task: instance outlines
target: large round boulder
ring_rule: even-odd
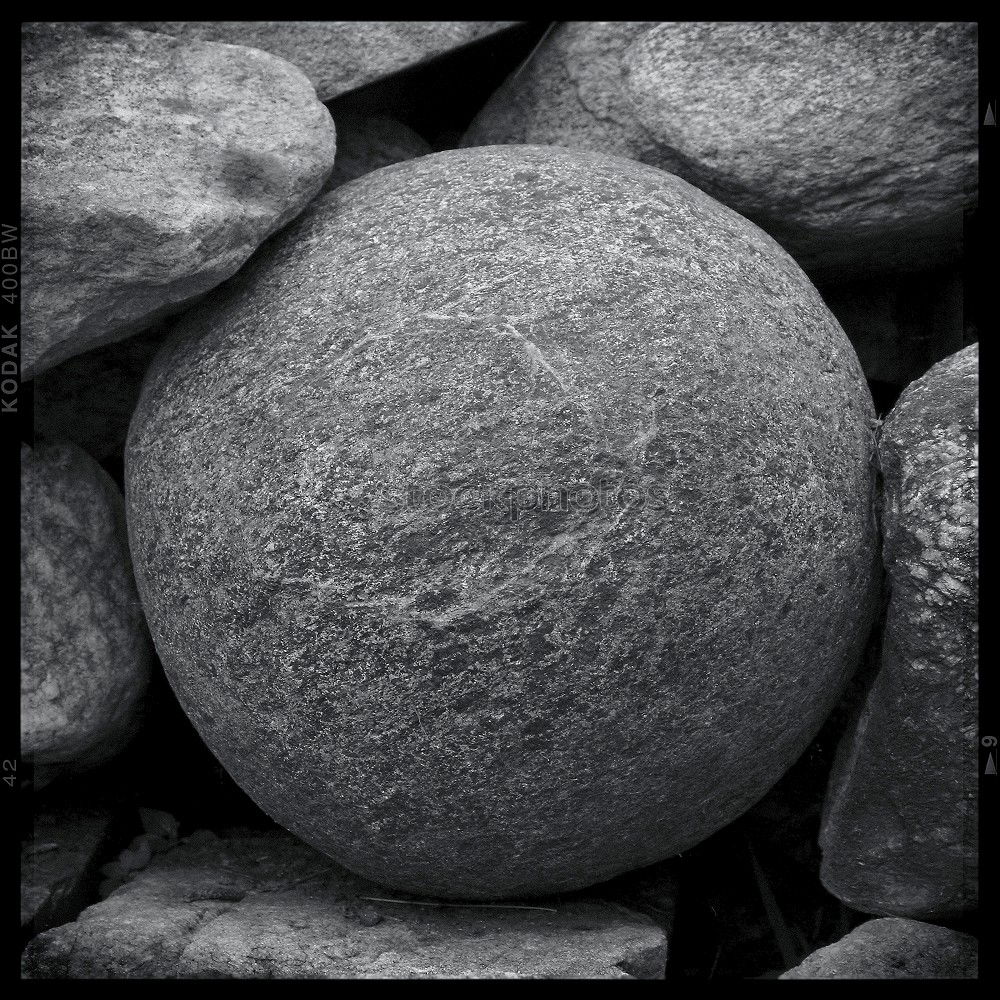
[[[570,22],[555,28],[529,63],[501,87],[469,128],[465,145],[538,142],[623,154],[675,172],[760,224],[783,243],[806,269],[830,277],[938,266],[961,255],[964,210],[974,205],[977,180],[977,29],[974,23],[890,22]]]
[[[701,840],[755,802],[800,754],[838,697],[868,630],[876,577],[870,395],[849,342],[797,265],[765,233],[677,177],[630,160],[546,147],[503,146],[434,154],[373,172],[329,193],[228,285],[183,318],[149,371],[126,445],[126,491],[139,588],[167,673],[193,723],[239,783],[280,823],[362,875],[406,890],[449,897],[497,897],[572,889],[657,860]]]
[[[60,443],[21,448],[21,743],[23,756],[33,764],[37,786],[63,773],[73,773],[99,764],[122,750],[138,726],[150,672],[150,644],[132,574],[127,544],[122,495],[114,482],[96,462],[74,444]]]

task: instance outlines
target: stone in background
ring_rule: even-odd
[[[169,332],[169,325],[160,324],[144,332],[71,358],[37,376],[33,381],[34,431],[37,436],[50,440],[66,440],[78,445],[99,461],[122,457],[130,419],[138,400],[145,371]]]
[[[335,153],[334,124],[306,78],[293,65],[262,51],[98,25],[32,23],[22,28],[22,192],[24,271],[23,375],[27,379],[67,358],[134,333],[189,302],[232,275],[269,235],[293,218],[317,194],[332,167]]]
[[[838,941],[811,954],[800,964],[782,975],[780,979],[976,979],[978,972],[978,941],[970,935],[942,927],[902,918],[883,918],[866,922]]]
[[[419,905],[355,876],[284,833],[219,837],[203,830],[182,845],[156,856],[106,900],[85,910],[77,921],[36,936],[24,953],[22,969],[26,978],[663,978],[666,959],[666,936],[651,920],[620,905],[587,898],[533,901],[521,907]]]
[[[432,152],[430,144],[411,128],[390,117],[382,115],[367,116],[349,112],[335,113],[334,118],[337,130],[337,151],[334,169],[322,190],[327,191],[382,167]]]
[[[851,907],[866,912],[929,919],[951,919],[972,910],[977,904],[977,817],[978,431],[978,348],[975,344],[940,363],[905,391],[883,427],[880,446],[884,485],[884,560],[891,591],[883,642],[882,663],[853,731],[845,736],[831,777],[821,835],[823,884]]]
[[[150,22],[123,22],[132,26],[192,40],[219,42],[252,47],[272,53],[297,66],[312,81],[320,100],[327,101],[339,95],[517,25],[515,21],[154,21]]]
[[[822,296],[850,338],[868,379],[902,388],[921,376],[935,364],[958,351],[977,336],[964,315],[964,280],[961,270],[951,268],[913,275],[885,276],[880,279],[819,287]]]
[[[570,22],[557,26],[524,69],[501,87],[472,124],[462,144],[539,143],[579,147],[628,156],[678,174],[767,229],[808,271],[828,277],[926,269],[959,258],[964,210],[974,204],[977,181],[977,31],[975,23],[859,22]]]
[[[54,777],[92,767],[121,751],[138,729],[150,672],[150,644],[132,574],[124,520],[124,503],[119,489],[97,463],[75,445],[64,443],[21,448],[21,682],[22,754],[34,767],[36,786]]]

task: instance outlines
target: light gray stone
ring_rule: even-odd
[[[501,87],[470,127],[463,144],[551,143],[626,155],[679,174],[767,229],[811,272],[836,276],[935,267],[960,256],[964,209],[975,203],[977,180],[977,31],[975,23],[835,22],[569,22],[556,27],[524,69]]]
[[[821,837],[823,885],[850,906],[865,912],[931,919],[954,917],[975,908],[978,896],[977,813],[978,789],[977,700],[978,545],[978,347],[974,344],[934,367],[905,391],[882,428],[880,448],[884,481],[884,557],[891,593],[883,639],[882,663],[854,728],[844,738],[831,776]]]
[[[130,531],[141,594],[161,658],[187,714],[236,781],[278,822],[364,876],[411,891],[464,899],[570,891],[657,861],[698,842],[758,800],[809,743],[853,670],[868,632],[877,587],[870,395],[849,342],[795,262],[756,227],[673,175],[632,161],[549,147],[497,147],[434,154],[378,170],[326,195],[235,280],[185,317],[151,367],[125,449]]]
[[[26,978],[336,978],[663,978],[666,956],[665,935],[652,921],[619,905],[590,899],[556,900],[531,908],[422,905],[397,896],[392,902],[383,888],[356,878],[301,843],[283,835],[216,838],[202,836],[157,857],[105,901],[86,910],[77,921],[34,938],[24,954],[23,971]]]
[[[780,979],[976,979],[978,974],[978,942],[973,936],[945,928],[903,918],[884,918],[864,923],[840,940],[811,954],[797,966],[782,975]]]
[[[393,21],[183,21],[124,22],[135,26],[184,38],[235,44],[261,49],[274,54],[298,66],[313,84],[321,101],[327,101],[341,94],[426,61],[515,25],[515,21]]]
[[[84,452],[72,444],[46,444],[33,448],[21,445],[21,743],[23,756],[33,763],[37,785],[62,772],[74,772],[100,763],[120,751],[136,730],[150,673],[150,645],[130,565],[121,493],[109,476]]]
[[[23,374],[27,378],[67,358],[136,332],[230,277],[269,235],[293,218],[320,189],[335,160],[334,124],[307,80],[293,65],[260,51],[99,25],[34,23],[22,27],[22,209],[24,311]]]

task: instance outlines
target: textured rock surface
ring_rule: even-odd
[[[33,816],[33,837],[21,846],[21,927],[30,927],[34,933],[74,919],[96,890],[103,850],[110,848],[116,817],[111,811],[95,809],[87,811],[61,809],[52,811],[40,811]]]
[[[866,637],[876,571],[869,394],[850,344],[799,268],[767,235],[673,175],[628,160],[546,147],[502,147],[433,154],[374,172],[330,193],[208,304],[188,313],[151,367],[126,445],[126,482],[137,579],[159,652],[185,711],[234,778],[276,820],[362,875],[412,891],[468,899],[566,890],[651,863],[698,841],[752,805],[798,756],[835,702]]]
[[[973,23],[726,23],[589,22],[563,24],[554,31],[520,74],[501,88],[471,126],[464,144],[542,142],[624,154],[679,174],[766,228],[809,270],[840,274],[936,266],[959,255],[963,208],[974,200],[977,174],[977,32]]]
[[[977,978],[978,944],[974,937],[942,927],[902,918],[883,918],[863,924],[835,943],[813,953],[797,966],[782,975],[781,979],[830,979]]]
[[[509,21],[280,21],[156,21],[152,22],[127,22],[135,26],[186,38],[228,43],[258,48],[277,55],[299,67],[309,78],[323,101],[495,33],[518,23]]]
[[[354,877],[287,835],[237,837],[223,841],[204,834],[161,856],[105,901],[86,910],[77,922],[42,934],[28,945],[22,966],[26,977],[91,978],[524,978],[663,978],[666,957],[665,935],[650,920],[619,905],[584,899],[554,901],[543,909],[440,907],[383,901],[385,889]]]
[[[867,378],[899,386],[906,386],[938,362],[960,350],[975,337],[975,331],[965,328],[962,274],[954,268],[911,276],[885,277],[872,281],[851,282],[833,287],[820,287],[821,295],[844,329],[855,348]]]
[[[978,347],[974,345],[939,364],[905,391],[883,427],[880,447],[885,484],[883,520],[885,564],[892,590],[883,640],[882,663],[854,730],[846,735],[830,780],[821,839],[823,885],[853,908],[867,912],[928,918],[953,916],[975,906],[977,897],[977,834],[978,410]]]
[[[432,147],[418,133],[397,120],[383,116],[370,116],[348,113],[335,114],[337,133],[337,154],[334,168],[323,190],[329,190],[381,167],[430,153]]]
[[[25,316],[24,371],[26,378],[64,359],[132,333],[230,277],[264,239],[294,217],[319,190],[334,162],[334,124],[305,78],[295,67],[265,52],[195,41],[181,41],[149,32],[65,23],[25,25],[22,30],[22,189]]]
[[[33,417],[35,434],[49,440],[66,440],[78,445],[98,460],[122,454],[132,413],[138,400],[145,371],[167,334],[167,324],[162,324],[142,333],[69,359],[36,377],[33,386]]]
[[[150,670],[149,641],[131,570],[121,494],[111,478],[84,452],[72,444],[21,446],[21,739],[23,755],[33,762],[38,784],[62,770],[71,771],[96,764],[118,752],[135,728]]]

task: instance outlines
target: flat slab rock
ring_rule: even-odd
[[[268,236],[292,219],[320,189],[334,162],[335,130],[329,114],[300,70],[266,52],[103,25],[32,23],[22,27],[22,189],[25,329],[23,371],[26,378],[64,359],[138,331],[230,277]]]
[[[32,838],[21,846],[21,925],[38,932],[73,919],[87,903],[89,893],[96,891],[103,851],[110,845],[118,817],[110,810],[94,810],[63,809],[41,812],[34,817]]]
[[[185,844],[155,858],[145,870],[72,923],[44,933],[31,941],[23,957],[23,975],[29,978],[663,978],[666,961],[666,936],[652,921],[617,904],[585,899],[532,903],[545,909],[415,905],[367,897],[405,898],[352,875],[286,834],[236,836],[223,841],[203,831]]]
[[[299,67],[313,83],[321,101],[327,101],[339,95],[513,26],[520,22],[510,21],[155,21],[151,22],[124,22],[136,27],[185,38],[250,46],[275,54]]]
[[[843,275],[933,267],[960,256],[963,209],[974,204],[977,173],[977,29],[974,23],[856,22],[565,22],[550,33],[528,64],[498,90],[471,125],[462,144],[539,143],[579,147],[629,156],[680,175],[767,229],[810,272]]]
[[[825,886],[848,905],[864,912],[930,919],[954,917],[975,908],[978,896],[978,701],[977,697],[978,623],[978,347],[974,344],[935,366],[904,392],[883,426],[880,447],[884,480],[884,559],[891,589],[880,667],[856,724],[843,740],[830,778],[820,842],[823,853],[821,877]]]
[[[949,929],[904,918],[884,918],[864,923],[840,940],[811,954],[797,966],[782,975],[780,979],[975,979],[978,974],[978,943],[975,937]]]

